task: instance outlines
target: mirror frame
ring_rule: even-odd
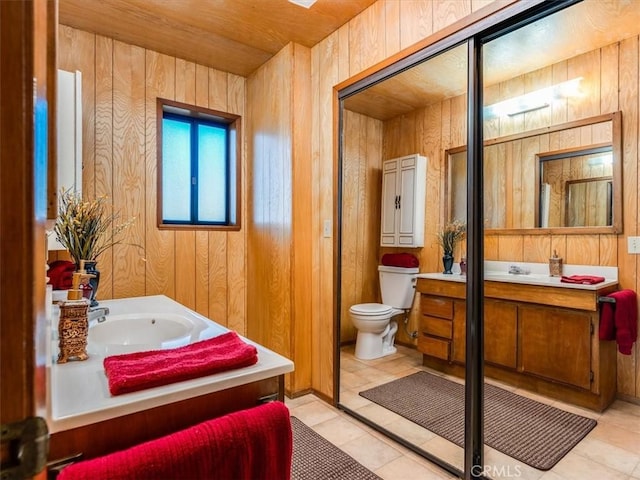
[[[552,152],[541,152],[536,155],[535,195],[536,209],[536,218],[538,218],[540,163],[540,158],[567,152],[611,145],[613,157],[613,215],[612,226],[559,227],[501,228],[488,228],[483,231],[488,235],[537,235],[560,234],[578,235],[585,234],[618,234],[623,231],[622,212],[623,187],[622,178],[622,116],[621,111],[611,113],[583,119],[506,136],[485,140],[484,147],[495,145],[507,142],[589,125],[612,121],[612,138],[611,143],[574,147]],[[443,181],[445,198],[444,215],[444,222],[448,222],[451,212],[450,171],[450,155],[466,151],[466,146],[458,146],[444,151],[445,161],[445,168]]]

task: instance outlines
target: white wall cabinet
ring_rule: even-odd
[[[74,191],[77,195],[81,195],[82,185],[82,107],[81,92],[82,76],[80,71],[70,72],[58,69],[57,106],[56,126],[57,130],[57,188],[59,193],[61,189]],[[55,233],[51,233],[48,238],[48,250],[64,250],[64,248],[56,239]]]
[[[422,247],[424,242],[425,195],[426,191],[426,157],[416,154],[389,160],[383,162],[382,177],[381,232],[381,246],[392,247]]]

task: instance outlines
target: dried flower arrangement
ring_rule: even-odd
[[[444,253],[452,254],[457,242],[463,239],[466,233],[466,223],[458,220],[455,220],[447,224],[438,232],[438,239],[443,249]]]
[[[135,217],[121,223],[116,223],[119,214],[108,214],[106,201],[107,197],[103,196],[90,201],[83,201],[81,197],[69,190],[61,192],[59,208],[54,230],[58,240],[69,252],[74,262],[79,266],[80,260],[96,260],[101,253],[115,245],[123,243],[124,232],[135,222]]]

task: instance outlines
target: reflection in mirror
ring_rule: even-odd
[[[539,154],[540,169],[539,219],[536,226],[545,228],[570,227],[612,226],[613,217],[613,155],[611,146],[581,150],[553,155]]]
[[[394,317],[396,353],[372,360],[355,357],[356,329],[348,311],[356,304],[382,302],[377,266],[383,255],[395,250],[379,246],[382,161],[418,152],[428,158],[425,237],[434,239],[432,244],[412,251],[419,258],[421,272],[435,272],[441,265],[435,242],[438,226],[450,219],[466,219],[466,204],[467,78],[467,44],[452,48],[415,66],[402,65],[403,71],[390,79],[371,74],[369,86],[360,90],[340,90],[340,174],[338,192],[340,230],[339,287],[337,322],[339,375],[338,402],[342,408],[408,445],[462,469],[464,449],[401,415],[409,411],[422,411],[432,405],[420,396],[415,409],[409,407],[399,414],[364,397],[360,393],[420,371],[436,371],[460,383],[464,381],[466,319],[465,298],[442,295],[435,304],[436,315],[424,315],[421,295],[417,295],[410,313]],[[500,228],[499,233],[571,233],[612,232],[621,227],[621,114],[599,114],[610,105],[620,105],[618,92],[634,87],[616,42],[640,32],[640,11],[631,4],[586,0],[491,40],[483,46],[482,96],[488,106],[504,106],[503,101],[550,89],[580,76],[581,95],[553,99],[541,105],[522,105],[517,111],[493,112],[491,118],[485,117],[483,128],[486,149],[484,163],[487,233]],[[612,206],[610,226],[537,228],[540,178],[539,153],[582,149],[606,145],[612,145]],[[512,348],[500,340],[516,331],[502,328],[496,323],[505,313],[485,315],[484,338],[498,347],[485,349],[488,369],[511,377],[519,361],[515,339]],[[499,367],[493,354],[508,351],[512,358]],[[401,388],[394,400],[396,405],[409,397]],[[578,195],[579,185],[567,187],[573,199]],[[573,200],[569,208],[578,211],[583,207]]]
[[[422,370],[424,344],[416,348],[420,302],[410,278],[405,293],[397,287],[403,282],[397,277],[383,282],[377,267],[384,254],[398,251],[396,247],[380,246],[380,237],[382,210],[383,165],[384,161],[418,153],[427,158],[426,179],[427,198],[421,200],[425,213],[424,230],[425,246],[435,242],[437,225],[440,221],[439,198],[441,144],[459,144],[465,141],[467,110],[465,95],[467,83],[466,75],[467,45],[461,44],[342,100],[342,169],[340,287],[340,406],[367,422],[383,426],[386,430],[450,464],[462,469],[464,453],[460,446],[452,443],[444,452],[439,447],[445,440],[403,415],[404,411],[419,411],[423,397],[410,408],[393,411],[398,402],[383,407],[371,399],[366,392],[386,384],[404,395],[404,387],[392,383]],[[412,205],[409,193],[413,187],[411,181],[401,195],[392,194],[392,205]],[[382,357],[370,357],[366,345],[392,345]],[[389,312],[372,321],[359,311],[376,309]],[[404,165],[400,179],[405,183],[412,171],[408,163]],[[403,312],[403,297],[410,294],[412,308]],[[454,399],[462,406],[465,398],[462,392]],[[412,249],[413,255],[420,256],[419,249]],[[390,307],[395,307],[398,314],[392,315]],[[431,268],[421,261],[422,269]],[[393,298],[400,291],[400,298]]]
[[[587,233],[585,229],[598,229],[599,233],[618,233],[621,229],[621,150],[621,112],[608,114],[489,140],[485,141],[484,158],[484,219],[485,229],[502,233],[521,233],[535,228],[538,233],[544,233],[548,229],[562,229],[563,233]],[[466,147],[458,147],[445,151],[447,220],[466,219]],[[548,151],[550,146],[561,147],[552,152]]]

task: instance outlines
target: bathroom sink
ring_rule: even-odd
[[[500,272],[490,271],[485,273],[484,278],[488,281],[493,281],[523,284],[550,286],[552,286],[560,284],[560,277],[552,277],[547,274],[534,273],[522,274],[512,274],[505,272]]]
[[[186,316],[168,313],[153,314],[147,313],[143,314],[133,314],[107,315],[105,322],[95,322],[90,325],[88,337],[88,353],[99,353],[103,355],[108,355],[141,351],[179,347],[199,339],[199,334],[203,330],[203,326]]]
[[[549,275],[532,273],[515,274],[511,274],[507,272],[501,272],[489,271],[485,273],[485,279],[488,280],[495,278],[506,279],[513,279],[517,280],[519,278],[523,280],[530,279],[539,279],[550,278]]]

